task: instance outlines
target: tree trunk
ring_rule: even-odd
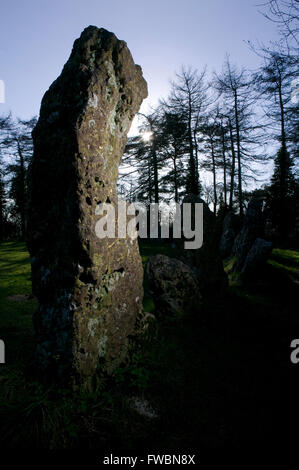
[[[198,193],[198,187],[196,179],[196,173],[193,148],[192,126],[192,108],[190,100],[189,100],[188,121],[188,130],[189,144],[190,164],[189,162],[190,168],[190,192],[197,195]]]
[[[199,181],[199,175],[198,158],[198,148],[196,136],[196,130],[194,129],[193,133],[194,141],[195,159],[195,178],[197,183],[197,187],[198,187]]]
[[[211,146],[212,164],[213,183],[214,202],[214,214],[216,214],[217,204],[217,197],[216,178],[216,166],[215,161],[214,146],[213,141],[211,136],[210,140]]]
[[[150,161],[148,161],[148,192],[149,202],[152,203],[152,183],[151,172],[151,168]]]
[[[158,172],[158,168],[157,155],[155,147],[155,143],[153,141],[152,158],[153,162],[154,178],[154,201],[155,203],[159,203],[159,187]]]
[[[282,147],[286,149],[286,143],[285,124],[285,117],[284,106],[283,101],[281,83],[278,88],[279,98],[280,111],[281,125],[281,143]]]
[[[284,210],[284,201],[286,197],[287,190],[286,173],[287,147],[286,143],[285,122],[285,114],[283,101],[281,83],[280,83],[278,87],[279,99],[280,112],[281,130],[281,137],[282,157],[280,160],[280,196],[281,200],[282,210]]]
[[[235,167],[235,152],[233,134],[232,129],[232,125],[230,119],[229,120],[230,142],[231,144],[232,161],[231,170],[230,190],[229,207],[229,209],[232,210],[233,204],[233,195],[234,187]]]
[[[17,144],[18,148],[18,153],[20,160],[20,195],[19,206],[21,221],[21,239],[25,239],[26,225],[25,203],[25,166],[24,159],[20,145],[19,141]]]
[[[238,170],[238,194],[239,206],[240,216],[243,217],[243,204],[242,183],[242,178],[241,159],[241,155],[240,136],[239,121],[238,108],[238,104],[237,91],[235,91],[234,96],[235,119],[236,123],[236,134],[237,148]]]
[[[175,202],[178,202],[178,185],[177,170],[177,166],[176,162],[177,158],[177,150],[175,147],[175,154],[173,159],[174,173],[174,186],[175,198]]]
[[[227,205],[227,187],[226,170],[227,164],[226,164],[225,145],[225,137],[223,129],[222,130],[222,148],[223,166],[223,186],[224,198],[224,202],[225,208]]]

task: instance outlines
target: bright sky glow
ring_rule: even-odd
[[[153,135],[154,134],[150,131],[146,132],[145,132],[141,134],[142,140],[145,142],[150,142],[151,139]]]
[[[230,53],[232,61],[250,68],[258,67],[259,60],[248,48],[246,40],[258,40],[266,43],[277,38],[275,26],[259,14],[257,4],[263,2],[255,0],[185,0],[151,0],[149,9],[148,0],[111,0],[107,1],[95,0],[14,0],[1,2],[0,15],[0,78],[5,84],[5,103],[0,103],[0,115],[11,110],[13,115],[26,119],[38,114],[42,97],[53,81],[57,78],[70,54],[73,43],[87,25],[103,27],[115,33],[118,38],[126,41],[136,63],[142,66],[144,76],[148,83],[149,96],[142,106],[141,112],[148,112],[150,106],[155,106],[160,98],[167,96],[169,89],[169,81],[174,78],[174,73],[179,70],[182,64],[200,69],[207,65],[210,73],[214,70],[220,70],[226,53]],[[135,120],[133,128],[137,129]]]

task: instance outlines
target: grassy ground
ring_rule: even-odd
[[[290,276],[293,281],[299,281],[299,252],[292,250],[274,249],[270,261],[269,259],[269,264],[270,264],[279,270]]]
[[[163,323],[159,325],[157,337],[151,348],[134,355],[130,366],[118,369],[112,378],[103,380],[102,388],[93,394],[72,394],[68,390],[42,387],[35,378],[33,353],[34,345],[31,315],[37,304],[31,297],[29,258],[24,244],[17,242],[7,242],[0,245],[0,309],[0,337],[6,343],[6,364],[0,366],[0,440],[5,447],[22,448],[81,448],[135,451],[154,449],[179,453],[185,450],[226,448],[230,446],[245,447],[252,452],[258,446],[271,443],[272,447],[288,433],[289,421],[294,420],[297,407],[296,382],[299,367],[290,363],[290,341],[299,337],[298,307],[299,252],[289,250],[275,250],[265,269],[254,280],[245,282],[238,276],[229,273],[230,285],[224,297],[219,298],[215,295],[207,300],[200,314],[179,323]],[[158,416],[153,419],[140,416],[130,405],[134,397],[148,400]],[[176,252],[168,245],[144,244],[140,245],[144,264],[150,255],[161,252],[173,256]],[[153,309],[152,299],[146,291],[145,306],[147,311]],[[234,259],[225,261],[225,269],[229,272]]]
[[[31,282],[30,278],[31,274],[29,260],[29,255],[24,243],[16,242],[6,242],[1,244],[0,261],[0,309],[1,313],[0,320],[0,326],[1,330],[11,328],[32,328],[32,314],[37,302],[33,299],[24,300],[24,296],[31,294]]]

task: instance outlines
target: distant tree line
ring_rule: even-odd
[[[36,123],[36,117],[29,120],[12,119],[11,114],[0,118],[0,239],[4,239],[13,237],[17,237],[21,239],[25,239],[26,228],[28,197],[28,168],[33,152],[33,145],[31,133]]]
[[[274,170],[272,176],[257,193],[264,196],[268,231],[278,241],[284,240],[292,233],[293,238],[299,234],[298,181],[296,162],[298,155],[298,103],[299,99],[298,63],[298,44],[297,40],[298,4],[293,0],[267,2],[262,5],[265,17],[277,23],[281,34],[280,41],[267,45],[248,45],[261,59],[259,70],[251,71],[233,64],[227,54],[221,73],[215,73],[208,79],[206,68],[199,72],[191,68],[182,67],[171,83],[169,97],[161,100],[158,106],[146,115],[140,115],[140,135],[129,138],[120,173],[119,192],[130,200],[142,200],[146,202],[180,201],[185,194],[192,193],[201,196],[215,212],[223,215],[228,211],[237,211],[242,218],[250,196],[256,193],[255,188],[269,166],[262,167],[274,159]],[[203,179],[201,175],[209,173],[212,177]]]

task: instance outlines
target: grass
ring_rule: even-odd
[[[161,240],[157,241],[149,241],[141,240],[139,245],[142,259],[143,267],[146,264],[150,256],[153,256],[158,254],[162,254],[170,257],[174,257],[178,256],[176,248],[171,245],[170,243],[166,242],[161,242]]]
[[[0,320],[0,329],[17,328],[32,328],[32,314],[37,305],[35,298],[28,299],[14,300],[17,295],[28,295],[32,294],[31,285],[31,274],[29,260],[29,255],[25,243],[14,241],[1,243],[0,260],[0,309],[1,313]]]
[[[176,247],[165,241],[161,243],[161,240],[156,241],[141,240],[139,244],[142,261],[143,268],[145,269],[146,264],[150,256],[153,256],[158,254],[162,254],[170,257],[174,257],[178,256]],[[143,307],[146,312],[150,313],[154,313],[155,307],[154,302],[151,296],[148,291],[148,286],[146,277],[145,275],[144,284],[144,292]]]
[[[268,262],[275,268],[279,270],[284,273],[289,275],[296,280],[299,281],[299,252],[294,250],[274,249],[271,256],[270,260]]]
[[[31,295],[29,259],[24,243],[6,242],[0,245],[1,278],[0,305],[0,337],[6,341],[7,363],[0,366],[0,444],[10,448],[60,448],[105,449],[130,452],[147,452],[154,449],[175,453],[198,449],[248,446],[252,449],[268,441],[274,446],[277,439],[281,440],[288,430],[288,420],[293,417],[297,402],[296,373],[289,360],[290,342],[299,330],[297,311],[298,286],[294,280],[294,273],[298,268],[299,253],[291,250],[275,250],[265,269],[248,284],[231,271],[235,259],[225,260],[225,269],[229,273],[230,285],[223,297],[212,296],[207,299],[200,314],[178,323],[159,323],[157,336],[151,347],[135,352],[129,365],[118,368],[112,377],[103,378],[100,388],[92,393],[73,393],[69,390],[43,386],[36,380],[34,371],[32,314],[37,305],[35,299],[11,300],[15,295]],[[131,399],[136,396],[148,399],[158,414],[158,419],[149,420],[137,414],[129,405]],[[144,264],[151,254],[159,253],[176,256],[175,250],[169,244],[141,243],[140,248]],[[145,311],[154,311],[154,305],[145,285]]]

